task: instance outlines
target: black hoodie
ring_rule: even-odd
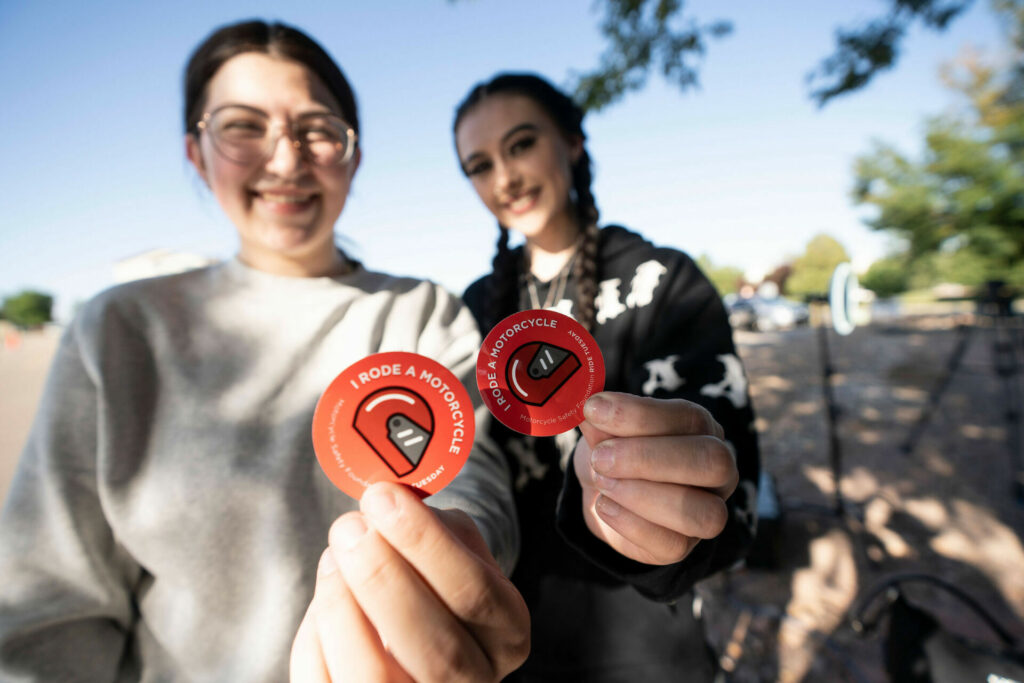
[[[701,629],[692,614],[690,591],[695,582],[742,559],[752,539],[759,468],[758,447],[747,387],[721,298],[691,258],[678,250],[655,247],[637,234],[615,225],[600,230],[598,257],[599,286],[594,336],[604,356],[606,371],[605,389],[660,398],[684,398],[709,408],[736,450],[740,484],[728,501],[730,520],[717,539],[701,541],[681,563],[657,567],[627,559],[590,534],[582,518],[580,485],[572,467],[566,467],[574,440],[563,437],[538,438],[519,435],[491,420],[494,435],[510,459],[522,537],[521,556],[512,578],[531,608],[533,649],[526,665],[509,680],[673,680],[710,680],[712,672]],[[473,282],[463,297],[479,322],[487,317],[488,277]],[[576,313],[566,299],[554,307],[564,313]],[[538,295],[543,301],[547,286],[540,285]],[[575,283],[570,278],[566,291],[573,292]]]

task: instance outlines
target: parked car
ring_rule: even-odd
[[[789,301],[782,298],[767,299],[759,296],[744,298],[730,296],[723,300],[728,311],[730,323],[734,328],[758,331],[768,331],[793,328],[808,323],[809,313],[806,305]]]

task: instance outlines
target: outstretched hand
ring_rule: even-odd
[[[525,660],[529,647],[529,615],[521,596],[501,572],[471,518],[459,510],[434,511],[403,486],[381,482],[368,488],[361,499],[360,510],[340,516],[330,530],[329,545],[320,559],[314,596],[294,640],[291,658],[292,683],[352,680],[363,681],[495,681],[515,669]]]
[[[583,436],[573,453],[574,468],[583,490],[583,516],[591,533],[628,558],[648,564],[665,565],[683,560],[701,539],[712,539],[723,531],[729,517],[725,502],[737,487],[739,477],[734,452],[724,440],[724,431],[704,407],[682,399],[663,400],[605,391],[590,397],[584,408],[585,421],[580,425]]]

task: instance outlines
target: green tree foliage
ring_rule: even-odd
[[[601,56],[597,67],[588,72],[575,75],[574,89],[577,101],[587,110],[598,110],[616,101],[628,93],[643,88],[652,69],[658,68],[664,77],[684,91],[698,83],[698,74],[695,62],[703,57],[708,38],[721,38],[732,31],[731,23],[721,20],[702,25],[693,18],[683,20],[683,0],[605,0],[600,29],[608,44]]]
[[[739,268],[732,266],[715,266],[707,254],[700,256],[697,261],[699,267],[712,283],[718,292],[720,296],[737,292],[740,284],[743,278],[743,271]]]
[[[786,293],[795,296],[821,295],[827,293],[831,276],[837,265],[850,259],[846,250],[836,239],[824,234],[818,234],[810,240],[803,254],[794,261],[791,274],[786,283]]]
[[[1024,284],[1024,71],[1024,0],[1005,0],[996,6],[1013,23],[1013,55],[1003,68],[984,63],[975,55],[967,55],[945,71],[947,82],[965,97],[964,110],[928,121],[923,152],[919,159],[913,159],[888,144],[880,143],[856,161],[855,201],[876,207],[876,215],[866,222],[871,228],[892,233],[903,240],[915,285],[930,277],[936,280],[978,285],[989,279],[1004,279],[1019,285]]]
[[[32,328],[40,326],[52,320],[52,313],[53,299],[50,295],[38,292],[26,290],[4,299],[0,310],[4,319],[21,328]]]
[[[957,251],[941,251],[928,253],[916,258],[907,264],[908,289],[924,289],[940,283],[956,283],[979,288],[988,281],[994,279],[1002,279],[997,275],[993,275],[990,264],[987,259],[981,257],[969,250],[959,250]]]
[[[684,91],[698,84],[698,63],[704,56],[709,40],[730,35],[733,27],[730,21],[719,19],[704,23],[684,12],[684,0],[605,0],[596,4],[604,8],[599,30],[608,42],[596,68],[574,77],[576,98],[586,110],[598,110],[643,87],[652,71],[656,69],[668,80]],[[935,30],[943,30],[974,0],[885,0],[889,8],[882,16],[857,27],[836,30],[836,50],[807,76],[811,97],[821,105],[838,96],[865,87],[876,74],[892,67],[898,59],[901,43],[910,27],[919,25]]]
[[[837,96],[857,90],[867,85],[874,76],[894,65],[899,55],[900,44],[910,27],[917,23],[934,30],[944,30],[952,20],[971,4],[972,0],[890,0],[889,12],[854,29],[837,29],[836,34],[836,51],[818,66],[808,77],[812,98],[822,105]]]
[[[607,43],[596,67],[586,72],[574,74],[569,88],[584,109],[596,111],[616,102],[629,93],[643,88],[653,70],[660,71],[663,77],[684,92],[698,84],[698,64],[704,57],[709,40],[728,36],[734,27],[730,21],[721,19],[703,22],[685,12],[685,0],[596,0],[594,6],[603,10],[599,28]],[[838,96],[865,87],[876,74],[893,66],[898,59],[902,40],[912,26],[919,25],[934,30],[943,30],[974,0],[883,0],[887,10],[880,17],[856,27],[836,30],[836,50],[807,76],[811,97],[821,105]]]
[[[906,291],[909,285],[909,276],[906,259],[899,256],[892,256],[875,261],[860,279],[860,283],[863,287],[872,291],[881,298],[890,297]]]

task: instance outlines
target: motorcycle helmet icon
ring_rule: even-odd
[[[543,406],[551,397],[581,366],[580,360],[570,351],[545,342],[531,342],[521,346],[513,352],[506,367],[506,380],[509,387],[518,400],[533,406]]]
[[[374,391],[363,399],[355,413],[353,427],[370,447],[398,477],[402,477],[414,471],[419,464],[433,434],[434,424],[432,412],[428,404],[419,394],[403,387],[388,387]]]

